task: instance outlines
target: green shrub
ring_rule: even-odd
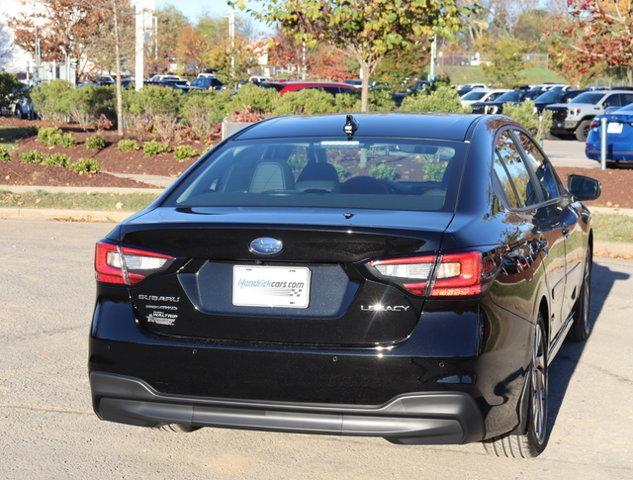
[[[68,165],[68,169],[77,173],[82,174],[86,173],[89,174],[94,174],[99,173],[100,169],[99,164],[97,160],[93,158],[87,159],[80,159]]]
[[[86,129],[103,115],[112,122],[116,121],[115,106],[115,91],[113,87],[88,85],[73,90],[70,94],[70,106],[69,111],[71,120],[79,124],[82,128]]]
[[[140,145],[136,140],[130,139],[121,139],[117,144],[117,149],[122,152],[127,152],[140,150],[141,146]]]
[[[2,72],[0,74],[0,110],[9,109],[19,97],[23,88],[23,84],[18,80],[15,74]]]
[[[0,161],[5,162],[9,162],[10,158],[9,148],[3,145],[0,145]]]
[[[184,101],[182,107],[182,117],[198,138],[202,139],[214,128],[216,124],[222,120],[226,114],[228,94],[223,92],[208,91],[202,92],[190,92]]]
[[[69,133],[63,133],[61,129],[57,127],[39,127],[37,135],[37,139],[50,146],[60,145],[66,147],[70,147],[75,144],[75,140],[73,136]]]
[[[431,181],[440,182],[443,180],[444,174],[448,163],[444,161],[428,160],[424,164],[424,175],[425,181]]]
[[[177,161],[184,161],[190,158],[197,156],[198,154],[194,148],[189,145],[181,145],[174,148],[174,156]]]
[[[66,167],[70,164],[70,159],[67,155],[59,153],[52,153],[54,154],[47,155],[41,163],[42,165],[49,166],[55,166]]]
[[[277,102],[282,98],[274,88],[267,88],[259,87],[253,84],[247,84],[242,86],[234,96],[230,100],[226,106],[226,113],[231,112],[248,110],[254,114],[265,115],[270,114],[274,109]]]
[[[182,93],[170,88],[149,85],[144,87],[140,91],[128,90],[124,97],[124,104],[125,110],[134,115],[143,115],[149,117],[162,114],[178,117],[180,110],[183,97]]]
[[[45,143],[49,144],[49,139],[53,136],[61,135],[63,133],[61,129],[57,127],[40,127],[37,131],[37,139]]]
[[[424,90],[414,95],[406,96],[401,106],[401,110],[413,112],[429,112],[452,113],[463,113],[466,111],[462,106],[460,102],[460,98],[455,89],[444,86],[440,86],[434,91],[430,91]]]
[[[274,115],[307,115],[329,113],[337,112],[334,95],[318,89],[305,89],[294,92],[290,92],[280,97],[273,111]]]
[[[62,121],[70,121],[71,117],[71,99],[73,88],[71,84],[64,80],[55,80],[37,87],[31,92],[31,97],[36,110],[42,119],[46,119]]]
[[[106,144],[106,143],[103,137],[97,134],[89,136],[88,136],[85,141],[85,147],[88,149],[95,149],[99,150],[105,148]]]
[[[538,141],[542,141],[549,132],[552,125],[552,111],[548,110],[544,110],[540,115],[537,112],[535,105],[532,101],[527,101],[517,105],[509,104],[504,105],[503,113],[525,127]]]
[[[36,164],[42,164],[46,157],[44,153],[38,150],[32,150],[30,151],[22,152],[19,156],[21,161],[25,163]]]
[[[339,179],[343,179],[347,178],[352,174],[342,165],[338,163],[332,163],[336,171],[339,178]]]
[[[373,177],[378,179],[391,180],[395,180],[398,176],[396,170],[391,166],[385,163],[381,163],[372,166],[369,170],[369,175]]]
[[[144,143],[143,148],[144,154],[147,156],[154,156],[163,153],[169,152],[169,146],[165,143],[154,140],[149,141]]]

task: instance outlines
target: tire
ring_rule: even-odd
[[[591,121],[589,120],[582,120],[574,132],[575,137],[578,141],[585,142],[588,136],[589,131],[590,129]]]
[[[580,289],[580,294],[574,307],[573,314],[574,318],[572,326],[567,336],[567,340],[574,342],[579,342],[587,340],[591,331],[591,327],[589,318],[591,297],[591,283],[592,261],[592,251],[588,250],[584,268],[583,279]]]
[[[183,424],[172,423],[170,424],[162,424],[156,427],[158,429],[165,432],[172,433],[190,433],[195,431],[201,428]]]
[[[549,438],[548,425],[548,389],[547,346],[544,323],[542,315],[539,311],[532,344],[532,360],[530,365],[529,382],[528,416],[526,430],[524,434],[509,434],[484,442],[484,448],[487,453],[500,457],[523,458],[532,458],[541,454],[546,447]]]

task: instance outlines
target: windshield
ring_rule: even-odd
[[[394,210],[435,211],[453,211],[457,194],[466,148],[465,143],[439,140],[364,138],[343,140],[339,137],[334,139],[296,138],[247,141],[231,141],[207,156],[165,201],[164,206],[183,207],[233,206],[364,208]]]
[[[517,91],[509,91],[498,97],[496,100],[500,102],[510,102],[519,101],[521,98],[521,92]]]
[[[478,100],[482,98],[483,98],[486,93],[485,91],[472,91],[468,93],[462,98],[465,100]]]
[[[604,96],[604,93],[585,92],[573,98],[573,103],[597,104]]]

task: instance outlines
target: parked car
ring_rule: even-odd
[[[174,87],[182,90],[187,92],[193,90],[222,90],[225,88],[223,83],[219,79],[214,76],[199,76],[189,84],[175,84]]]
[[[342,93],[349,93],[358,94],[358,89],[345,83],[339,82],[329,82],[307,81],[290,81],[281,83],[276,84],[280,87],[278,90],[281,95],[283,95],[289,92],[297,91],[307,89],[318,89],[334,95]],[[270,85],[275,85],[271,83]]]
[[[596,199],[601,185],[588,177],[572,176],[567,190],[561,183],[547,157],[523,127],[503,116],[384,114],[273,118],[240,131],[208,152],[148,207],[118,225],[95,248],[97,295],[90,333],[89,370],[93,408],[101,420],[191,431],[203,426],[377,437],[404,444],[485,442],[497,455],[537,456],[548,442],[548,380],[548,367],[566,338],[582,341],[590,335],[589,310],[593,240],[591,214],[581,200]]]
[[[610,107],[614,107],[618,108],[633,103],[633,92],[625,90],[603,90],[601,91],[588,91],[577,96],[569,103],[554,104],[545,108],[553,112],[553,125],[550,132],[554,135],[575,135],[576,139],[584,142],[587,138],[590,129],[591,121],[598,115],[604,114],[606,109]]]
[[[477,88],[470,91],[463,96],[460,101],[463,107],[465,108],[469,107],[478,102],[482,102],[493,101],[506,92],[511,91],[508,89],[481,89]]]
[[[402,92],[395,92],[392,96],[393,101],[397,107],[400,107],[405,97],[409,95],[413,95],[417,93],[430,87],[431,83],[426,80],[419,80],[411,87]]]
[[[586,89],[551,89],[534,98],[534,103],[538,113],[541,113],[547,106],[560,103],[565,103],[570,101],[578,95],[587,91]]]
[[[472,90],[477,89],[484,89],[488,88],[486,84],[480,83],[469,83],[471,84],[458,85],[456,88],[457,94],[461,97],[463,96]]]
[[[0,110],[0,115],[11,116],[22,119],[33,119],[38,118],[30,96],[30,89],[26,84],[21,84],[16,91],[12,91],[11,95],[5,98],[4,107]]]
[[[528,99],[529,97],[529,90],[521,89],[514,89],[516,90],[511,90],[504,93],[492,101],[478,102],[472,104],[472,109],[473,113],[492,114],[502,114],[504,105],[508,103],[515,104],[519,104]]]
[[[146,85],[150,85],[170,87],[173,88],[186,86],[190,85],[188,81],[178,76],[174,75],[154,75],[148,80],[143,83]]]
[[[607,117],[607,161],[612,162],[629,162],[633,161],[633,103],[612,112],[595,117],[591,124],[586,143],[586,147],[585,151],[588,158],[601,161],[601,118]]]
[[[261,84],[262,83],[267,83],[272,81],[272,79],[268,77],[262,76],[251,76],[248,81],[257,85]]]

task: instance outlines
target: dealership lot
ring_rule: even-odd
[[[0,450],[0,479],[51,478],[202,478],[225,479],[334,478],[344,479],[399,478],[549,478],[596,478],[624,479],[633,477],[633,450],[630,439],[633,428],[633,336],[630,319],[633,315],[633,262],[598,259],[594,272],[593,317],[596,321],[594,332],[586,345],[566,345],[552,365],[550,381],[553,403],[549,416],[554,428],[547,451],[535,461],[513,461],[486,456],[480,445],[435,447],[395,446],[380,439],[344,438],[206,429],[185,436],[101,422],[92,414],[87,377],[87,337],[94,293],[92,262],[93,243],[109,230],[113,225],[0,220],[0,257],[4,274],[0,278]]]

